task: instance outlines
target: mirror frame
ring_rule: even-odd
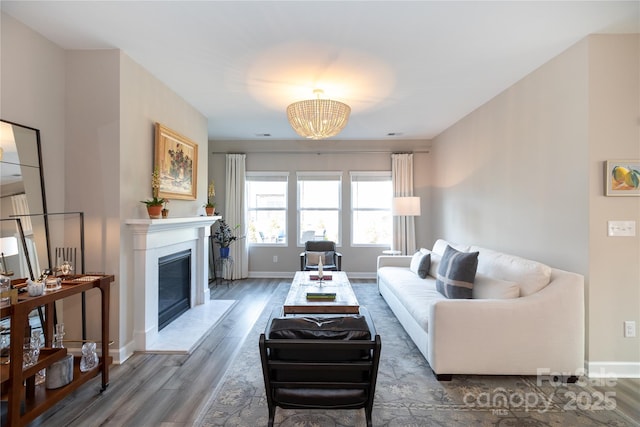
[[[11,125],[34,131],[36,140],[36,147],[38,158],[38,165],[40,177],[40,183],[43,213],[32,213],[27,216],[42,216],[44,225],[46,248],[46,261],[48,265],[47,268],[51,268],[51,261],[49,232],[48,215],[46,200],[45,184],[44,179],[43,160],[41,144],[41,138],[39,129],[28,126],[0,118],[0,121]],[[18,218],[25,215],[11,215],[10,218]],[[36,276],[40,276],[40,272],[33,272]],[[30,259],[28,264],[31,264]]]

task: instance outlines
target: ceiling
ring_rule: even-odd
[[[90,49],[119,48],[207,117],[210,140],[300,140],[287,122],[285,108],[292,102],[313,97],[313,88],[323,89],[326,97],[348,103],[352,108],[351,120],[336,140],[430,139],[590,33],[640,33],[639,2],[589,1],[510,2],[460,1],[133,1],[1,1],[1,9],[65,49]]]

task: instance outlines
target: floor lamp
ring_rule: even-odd
[[[408,196],[401,197],[393,197],[392,212],[393,216],[400,217],[400,230],[401,248],[393,248],[401,250],[402,254],[407,254],[408,249],[408,240],[411,234],[415,238],[415,230],[413,222],[409,226],[407,217],[420,216],[421,212],[420,197]]]

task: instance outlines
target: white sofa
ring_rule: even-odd
[[[379,291],[427,361],[439,380],[450,380],[452,374],[513,375],[534,375],[547,374],[561,377],[566,381],[575,381],[577,373],[584,368],[584,279],[581,275],[549,267],[541,263],[473,246],[462,246],[438,240],[431,251],[420,249],[424,253],[430,253],[431,263],[427,277],[421,278],[409,268],[413,256],[378,256],[377,277]],[[436,290],[436,278],[441,257],[448,245],[462,252],[479,252],[472,299],[449,299]]]

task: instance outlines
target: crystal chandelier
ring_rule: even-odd
[[[349,106],[341,102],[327,99],[320,99],[320,95],[324,92],[317,88],[313,93],[317,95],[317,99],[299,101],[291,104],[287,107],[287,115],[290,124],[297,134],[303,137],[316,140],[328,138],[337,135],[346,126],[351,110]]]

